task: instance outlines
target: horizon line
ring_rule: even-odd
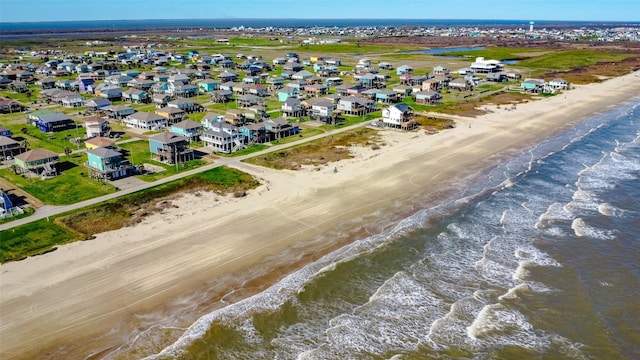
[[[44,20],[22,21],[3,21],[0,23],[9,24],[46,23],[61,23],[84,22],[110,21],[115,22],[140,21],[204,21],[221,20],[230,21],[228,20],[241,21],[245,20],[252,21],[259,20],[263,21],[274,20],[304,20],[308,21],[319,20],[339,20],[362,21],[382,20],[389,21],[445,21],[450,20],[461,21],[465,20],[480,21],[528,21],[555,22],[585,22],[608,23],[627,23],[640,24],[639,20],[575,20],[565,19],[559,20],[522,18],[504,19],[461,18],[361,18],[355,19],[346,17],[342,18],[338,17],[334,18],[310,18],[298,17],[284,18],[268,17],[264,18],[252,17],[245,18],[231,17],[220,17],[218,18],[158,18],[136,19],[96,19],[74,20]]]

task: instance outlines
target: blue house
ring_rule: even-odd
[[[0,127],[0,136],[1,136],[11,137],[13,135],[11,131],[8,129],[1,126]]]
[[[131,174],[134,168],[122,153],[111,148],[103,147],[98,147],[87,151],[88,161],[85,165],[89,170],[90,176],[93,178],[109,180],[125,177]]]
[[[78,90],[81,92],[92,92],[93,88],[91,87],[95,82],[96,81],[92,78],[82,78],[77,80]]]
[[[410,73],[413,73],[413,69],[411,66],[407,65],[401,65],[403,66],[399,66],[396,70],[396,74],[399,75]]]
[[[42,132],[54,132],[61,131],[74,128],[76,123],[66,115],[62,113],[53,113],[51,114],[45,114],[38,116],[36,124]]]
[[[175,134],[187,137],[191,141],[197,141],[201,133],[203,128],[202,124],[191,120],[184,120],[170,126],[170,131]]]
[[[137,70],[133,69],[129,69],[127,70],[123,70],[120,75],[132,77],[133,78],[139,76],[140,72]]]

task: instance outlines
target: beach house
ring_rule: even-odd
[[[24,175],[33,176],[40,176],[44,177],[55,176],[58,174],[58,165],[60,161],[58,153],[43,149],[37,148],[25,152],[15,156],[15,164],[19,172]]]
[[[87,138],[90,138],[98,136],[103,136],[107,134],[110,129],[108,123],[103,117],[94,116],[83,120]]]
[[[197,141],[199,138],[203,128],[202,124],[191,120],[184,120],[170,126],[170,131],[175,134],[179,135],[184,136],[190,141]]]
[[[90,177],[95,179],[106,180],[113,180],[130,175],[133,171],[134,167],[125,157],[120,151],[110,147],[97,147],[87,151],[88,160],[84,165],[88,168]]]
[[[129,127],[138,128],[146,130],[159,130],[164,128],[168,126],[168,120],[164,117],[154,113],[148,112],[136,112],[122,119],[123,124]]]
[[[52,113],[48,114],[42,114],[37,117],[36,124],[41,132],[56,132],[75,128],[75,122],[65,114],[61,113]]]
[[[432,90],[424,90],[415,94],[415,99],[416,103],[420,104],[435,105],[440,103],[443,96],[439,94],[439,93]]]
[[[543,93],[546,85],[546,82],[542,79],[526,78],[521,84],[521,90],[526,93],[540,94]]]
[[[402,103],[392,105],[383,109],[382,114],[382,120],[385,125],[392,128],[397,128],[407,130],[414,129],[418,124],[413,120],[414,116],[414,110],[407,104]]]
[[[188,147],[189,139],[184,136],[175,134],[171,132],[166,132],[152,136],[149,140],[150,152],[156,155],[158,160],[169,164],[173,164],[185,162],[194,159],[194,150]]]
[[[122,119],[137,112],[131,105],[110,105],[102,108],[102,109],[106,115],[110,118],[115,119]]]
[[[281,107],[282,113],[286,116],[291,116],[296,117],[304,115],[305,111],[302,107],[300,99],[294,97],[290,97],[284,101]]]
[[[227,153],[231,153],[245,147],[245,136],[239,131],[237,127],[230,124],[224,121],[214,121],[209,123],[208,128],[201,135],[201,139],[206,145],[210,147],[216,152]]]
[[[101,111],[105,108],[111,105],[111,101],[107,99],[103,98],[94,98],[88,100],[84,103],[85,107],[85,110],[90,113],[95,113],[99,111]]]
[[[111,147],[115,144],[115,140],[108,138],[98,136],[85,140],[85,146],[88,150],[93,149],[101,147]]]
[[[8,156],[12,156],[20,152],[22,148],[19,142],[9,137],[0,135],[0,155],[4,161]]]

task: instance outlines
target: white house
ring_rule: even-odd
[[[410,129],[415,127],[418,124],[413,120],[414,110],[410,106],[404,103],[400,103],[389,106],[383,109],[382,114],[382,121],[388,126],[394,128]]]
[[[244,147],[244,135],[238,131],[236,127],[224,121],[218,121],[209,123],[209,128],[200,135],[201,140],[207,144],[207,146],[212,147],[216,152],[231,153]]]
[[[501,71],[504,65],[500,61],[496,60],[487,60],[483,57],[477,57],[475,61],[471,64],[470,68],[476,73],[488,73]]]
[[[125,125],[129,127],[139,128],[147,130],[156,130],[164,128],[168,126],[168,120],[164,117],[154,113],[148,112],[137,112],[130,115],[122,120]]]
[[[569,83],[565,80],[561,78],[556,78],[552,80],[550,80],[547,84],[547,86],[550,91],[550,92],[554,92],[558,90],[565,90],[569,88]]]

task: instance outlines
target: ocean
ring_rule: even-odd
[[[418,212],[383,233],[354,242],[290,274],[265,291],[202,316],[171,345],[162,345],[162,335],[140,340],[127,351],[111,355],[115,358],[139,358],[142,354],[150,359],[383,359],[404,360],[429,359],[640,359],[640,153],[640,99],[631,103],[601,112],[574,128],[500,163],[450,201]]]

